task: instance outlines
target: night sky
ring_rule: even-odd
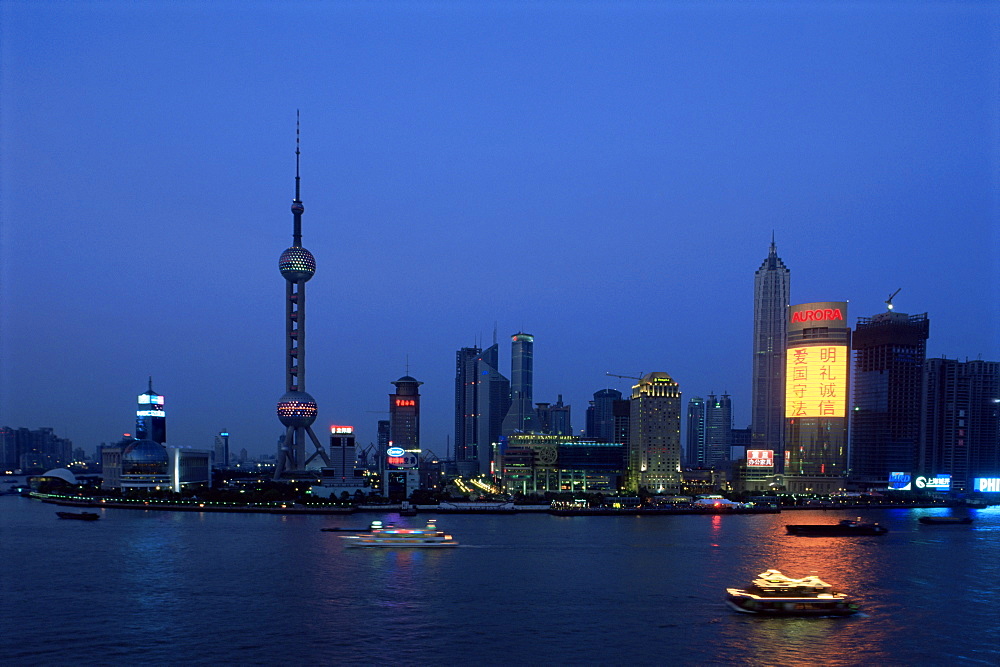
[[[455,350],[500,336],[502,373],[509,375],[511,333],[535,334],[535,401],[569,402],[577,430],[592,392],[610,385],[627,393],[632,382],[604,375],[670,372],[687,398],[712,392],[732,394],[737,428],[749,424],[753,274],[766,256],[772,233],[791,275],[792,302],[850,300],[849,321],[881,312],[892,291],[897,312],[930,314],[929,355],[1000,360],[1000,3],[984,2],[115,2],[88,3],[5,0],[0,6],[0,426],[49,427],[88,451],[133,429],[135,400],[149,377],[166,398],[168,445],[206,447],[221,428],[230,429],[232,449],[272,454],[281,432],[274,405],[284,391],[284,285],[276,260],[291,242],[296,110],[301,109],[303,241],[319,265],[307,289],[307,389],[319,402],[318,434],[334,423],[355,425],[360,443],[372,442],[394,380],[408,372],[423,381],[422,444],[442,456],[453,430]]]

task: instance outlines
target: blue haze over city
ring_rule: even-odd
[[[510,333],[534,334],[534,400],[571,404],[574,430],[582,429],[588,399],[604,386],[627,392],[633,381],[606,376],[665,371],[678,381],[685,397],[731,393],[736,427],[749,425],[753,279],[773,237],[791,276],[791,303],[848,300],[848,321],[882,312],[891,292],[897,312],[929,314],[928,357],[1000,359],[1000,6],[991,2],[613,2],[45,3],[7,1],[0,9],[0,426],[52,428],[88,452],[132,429],[135,401],[150,375],[166,401],[171,445],[208,448],[215,433],[228,428],[234,449],[272,455],[282,429],[273,410],[283,391],[283,284],[277,257],[291,242],[296,110],[301,110],[303,241],[319,265],[309,285],[309,391],[320,405],[317,426],[353,424],[361,445],[373,441],[395,379],[407,373],[422,381],[421,445],[443,456],[454,429],[455,350],[500,338],[501,372],[509,371]]]

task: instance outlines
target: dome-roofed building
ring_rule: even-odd
[[[65,468],[56,468],[48,471],[41,475],[32,476],[29,481],[30,487],[36,491],[50,492],[69,487],[74,487],[78,485],[78,481],[75,475],[69,470]]]
[[[170,459],[166,447],[152,440],[136,440],[125,447],[121,455],[121,488],[168,488],[172,484],[169,473],[170,465]]]

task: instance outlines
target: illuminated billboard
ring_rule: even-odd
[[[1000,493],[1000,478],[974,478],[974,491],[990,493]]]
[[[773,467],[774,463],[774,450],[747,450],[747,467]]]
[[[917,488],[924,489],[924,488],[945,491],[950,490],[951,484],[951,474],[939,474],[934,476],[919,476],[915,478],[914,483]]]
[[[894,490],[907,491],[911,490],[911,474],[907,472],[891,472],[889,476],[888,485],[888,490]]]
[[[811,328],[818,328],[822,327],[842,329],[847,327],[847,302],[814,302],[816,303],[799,304],[789,306],[788,311],[789,315],[788,328],[790,332]]]
[[[847,346],[841,345],[792,346],[787,350],[786,369],[786,418],[824,418],[845,417],[848,388],[847,382],[849,353]]]
[[[138,396],[138,404],[149,404],[162,405],[164,404],[164,400],[163,396],[152,394],[142,394]]]

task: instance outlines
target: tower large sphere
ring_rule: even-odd
[[[291,246],[281,254],[279,261],[279,269],[283,277],[290,282],[305,282],[312,278],[316,269],[315,257],[305,248],[298,246]]]
[[[297,391],[289,391],[282,396],[277,405],[277,414],[281,423],[287,427],[307,427],[312,425],[317,417],[318,410],[316,402],[309,393]]]

